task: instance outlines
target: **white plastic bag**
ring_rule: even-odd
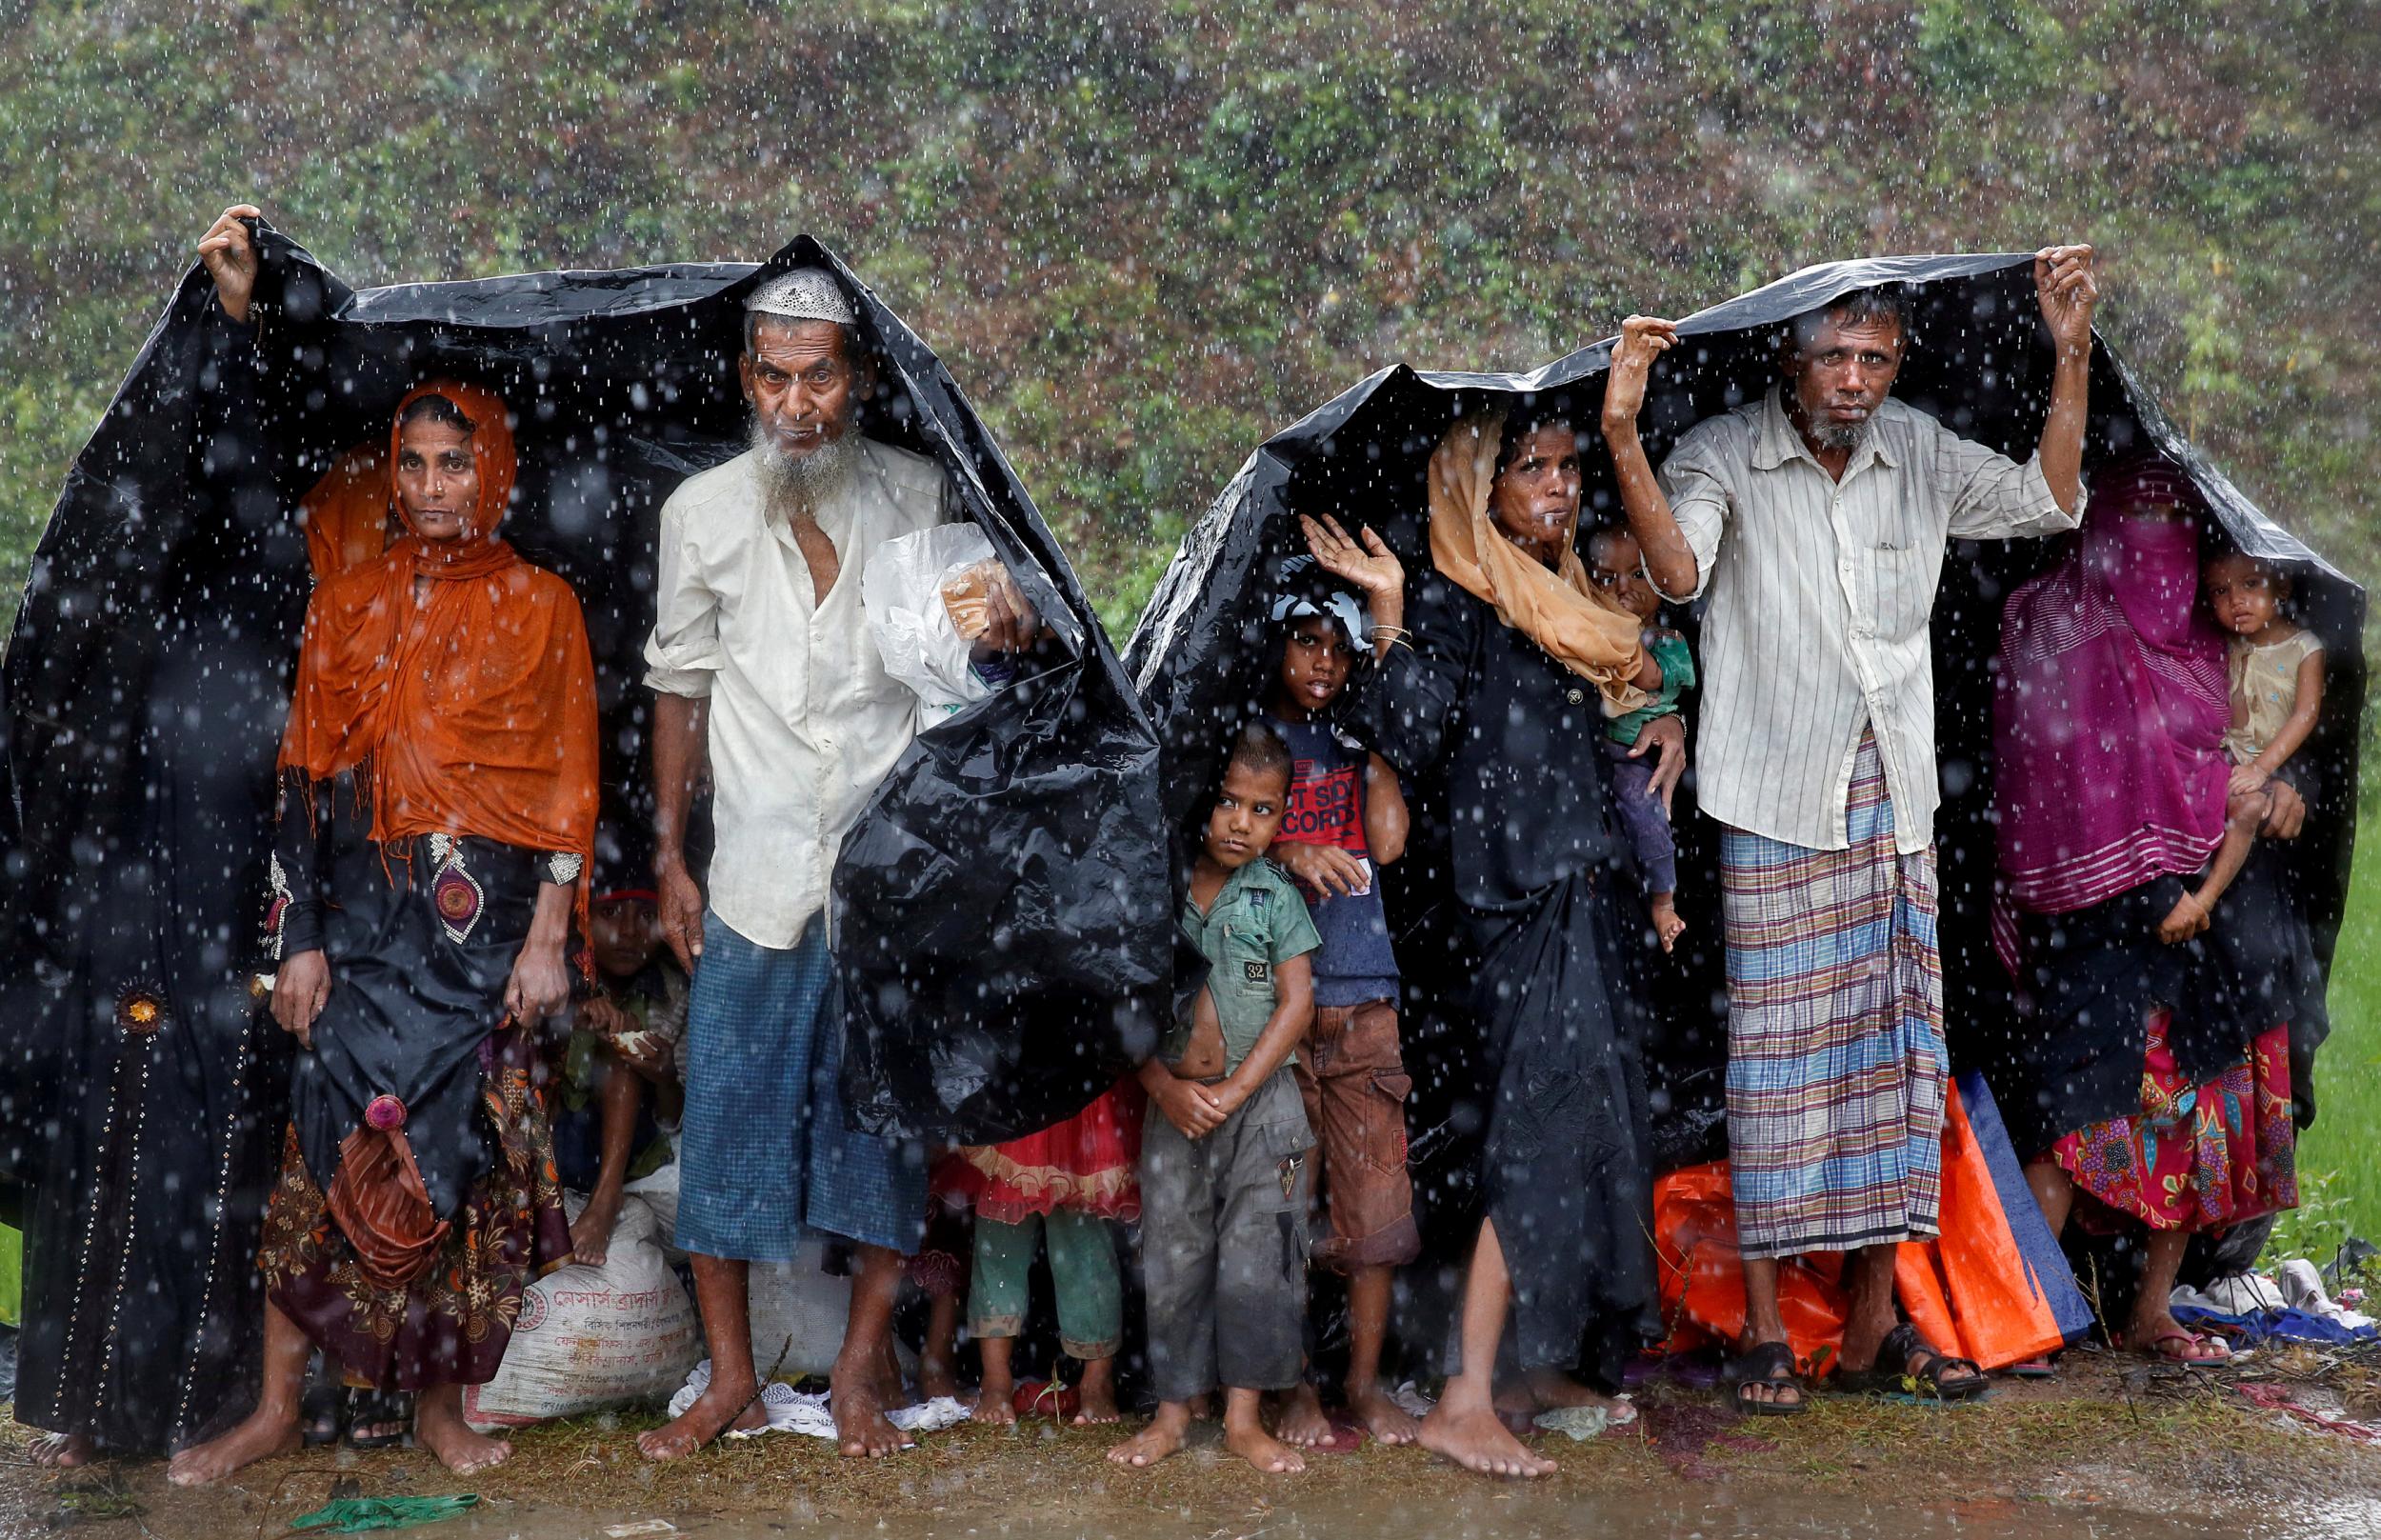
[[[670,1396],[704,1354],[704,1341],[694,1306],[660,1253],[654,1214],[640,1198],[626,1198],[602,1267],[567,1266],[528,1286],[497,1376],[486,1385],[466,1387],[464,1411],[470,1427],[485,1431]]]
[[[872,635],[888,672],[918,696],[917,727],[923,731],[990,691],[971,670],[970,643],[959,635],[942,590],[946,578],[972,565],[998,560],[988,536],[972,522],[941,525],[883,543],[869,553],[862,582],[862,599]]]

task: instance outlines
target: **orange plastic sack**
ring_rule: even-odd
[[[2055,1351],[2065,1336],[2017,1242],[1982,1147],[1955,1089],[1948,1096],[1939,1239],[1901,1246],[1896,1261],[1896,1285],[1904,1310],[1929,1343],[1991,1370]],[[1653,1204],[1666,1320],[1672,1330],[1664,1350],[1680,1351],[1712,1343],[1731,1348],[1743,1331],[1745,1302],[1728,1162],[1720,1161],[1675,1170],[1655,1182]],[[1791,1344],[1808,1374],[1825,1375],[1840,1351],[1847,1302],[1840,1279],[1840,1258],[1831,1255],[1779,1261],[1780,1304]]]

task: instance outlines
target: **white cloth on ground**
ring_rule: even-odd
[[[792,1432],[831,1440],[837,1436],[828,1392],[802,1392],[780,1381],[772,1380],[762,1388],[761,1403],[768,1419],[763,1428],[729,1430],[720,1436],[730,1439],[753,1438],[768,1432]],[[946,1396],[886,1412],[888,1420],[904,1433],[939,1431],[970,1419],[969,1409],[953,1398]],[[711,1381],[711,1360],[702,1359],[669,1403],[668,1413],[673,1420],[690,1407]]]

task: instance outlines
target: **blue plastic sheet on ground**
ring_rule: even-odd
[[[2311,1312],[2287,1309],[2269,1310],[2249,1314],[2231,1314],[2196,1307],[2175,1307],[2171,1312],[2179,1325],[2193,1331],[2219,1329],[2245,1346],[2258,1346],[2271,1340],[2345,1347],[2381,1339],[2381,1328],[2371,1325],[2351,1329],[2336,1321]]]

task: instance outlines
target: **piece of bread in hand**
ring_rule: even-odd
[[[956,631],[962,640],[973,642],[985,635],[990,626],[990,602],[992,584],[997,580],[1000,566],[996,560],[986,559],[946,571],[938,588]]]

